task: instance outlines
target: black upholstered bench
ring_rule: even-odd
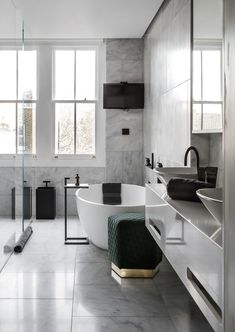
[[[138,213],[122,213],[109,217],[108,222],[108,244],[109,256],[112,263],[112,269],[121,277],[141,277],[150,278],[154,276],[162,259],[162,253],[160,249],[145,226],[145,219],[144,214]]]

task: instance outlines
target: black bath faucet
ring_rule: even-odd
[[[187,160],[189,152],[192,150],[195,152],[197,165],[197,169],[199,169],[199,165],[200,161],[198,149],[197,151],[196,147],[192,146],[191,146],[186,150],[184,158],[184,166],[187,166]]]

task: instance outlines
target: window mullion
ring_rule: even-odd
[[[77,143],[77,136],[76,119],[76,65],[77,67],[76,60],[76,50],[74,50],[74,154],[76,154],[77,146],[76,147]]]
[[[203,103],[203,98],[204,100],[203,93],[203,52],[201,49],[201,98],[202,102],[201,109],[201,130],[203,130],[203,113],[204,115],[203,110],[204,110]]]
[[[76,102],[74,102],[74,154],[76,154],[76,150],[77,146],[76,142],[77,138],[76,125]]]
[[[16,108],[16,115],[15,113],[16,119],[16,136],[15,140],[16,144],[16,148],[15,149],[17,155],[19,151],[18,150],[18,88],[19,90],[18,85],[19,72],[18,67],[18,49],[16,52],[16,106],[15,104]]]

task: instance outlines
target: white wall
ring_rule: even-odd
[[[223,0],[194,0],[194,39],[223,39]]]
[[[224,149],[225,167],[224,190],[224,237],[225,259],[224,273],[225,299],[224,303],[225,307],[224,311],[225,313],[225,332],[229,332],[234,331],[235,323],[235,289],[234,285],[235,279],[235,217],[235,206],[234,202],[235,194],[235,178],[234,174],[235,166],[235,111],[234,113],[235,105],[235,18],[235,4],[234,0],[224,0],[225,8],[225,80],[226,84],[225,89],[226,93],[225,106],[225,134]]]
[[[144,132],[144,151],[145,157],[150,157],[152,151],[155,155],[155,161],[160,161],[165,166],[182,165],[184,161],[184,154],[190,143],[190,63],[191,51],[190,46],[191,34],[190,24],[191,20],[190,9],[190,1],[178,0],[165,1],[165,5],[161,10],[157,16],[150,29],[145,37],[145,89]]]

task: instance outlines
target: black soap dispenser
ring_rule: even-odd
[[[38,187],[36,190],[36,219],[55,219],[56,213],[56,191],[55,187],[50,187],[49,185],[50,181],[49,180],[45,180],[42,182],[46,185],[43,187]]]

